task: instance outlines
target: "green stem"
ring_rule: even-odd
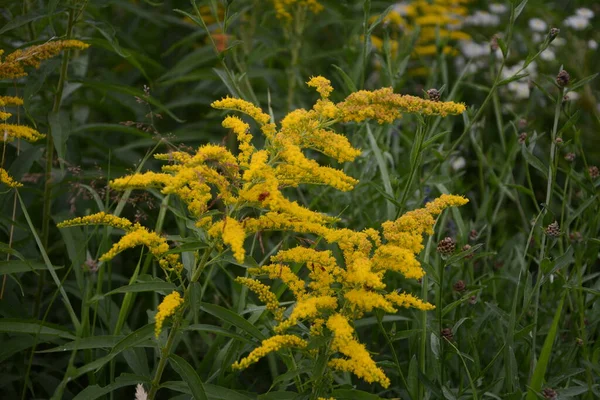
[[[548,178],[545,203],[543,213],[546,214],[550,207],[552,196],[552,190],[554,182],[555,161],[556,145],[555,141],[557,132],[563,95],[563,90],[561,89],[557,98],[555,109],[553,128],[551,134],[551,140],[550,157],[548,171]],[[534,317],[532,335],[532,359],[530,365],[530,378],[533,373],[537,358],[536,355],[536,342],[539,307],[539,301],[541,289],[541,284],[543,271],[541,269],[541,264],[544,260],[546,247],[546,235],[543,233],[538,260],[538,271],[536,279],[534,309]]]
[[[183,315],[184,306],[177,314],[174,321],[169,334],[165,347],[161,350],[161,354],[158,366],[151,384],[150,390],[148,394],[148,400],[154,400],[156,394],[159,388],[161,378],[170,354],[177,335],[180,322]],[[185,299],[184,302],[185,305]]]
[[[41,238],[43,247],[48,249],[49,233],[51,214],[52,178],[52,166],[54,155],[54,143],[51,129],[49,129],[46,138],[46,160],[45,181],[43,199],[43,213]],[[69,50],[65,50],[62,61],[59,80],[52,110],[53,115],[58,113],[62,101],[62,97],[67,77],[68,66],[70,54]],[[44,288],[46,275],[44,270],[38,280],[38,286],[34,306],[33,316],[37,318]],[[66,37],[67,40],[71,38],[75,21],[74,16],[74,10],[70,9],[68,15],[68,19]]]

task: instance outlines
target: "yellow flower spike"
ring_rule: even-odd
[[[230,246],[233,253],[234,257],[239,263],[243,263],[245,257],[244,242],[246,235],[244,228],[237,220],[226,216],[225,219],[216,223],[209,229],[208,234],[214,237],[216,236],[220,236],[225,244]]]
[[[307,347],[309,343],[294,335],[276,335],[262,341],[261,346],[255,349],[246,357],[238,362],[235,362],[231,367],[236,370],[241,370],[246,368],[250,365],[257,362],[262,358],[268,354],[279,350],[283,348],[288,348],[293,347],[303,349]]]
[[[279,279],[288,287],[297,300],[303,298],[306,292],[304,280],[300,279],[288,266],[281,264],[270,264],[268,265],[264,265],[258,268],[251,268],[247,271],[253,275],[266,274],[271,280]]]
[[[378,271],[382,270],[389,271],[395,271],[399,272],[408,279],[418,279],[423,277],[425,273],[420,264],[415,257],[415,253],[409,249],[410,245],[406,247],[396,246],[388,243],[377,248],[373,257],[373,270]],[[420,242],[422,239],[419,234],[416,238]]]
[[[164,297],[163,301],[158,305],[157,312],[155,316],[155,336],[158,337],[162,329],[164,322],[168,317],[173,315],[178,308],[183,304],[184,300],[177,291],[173,291],[172,293]]]
[[[293,18],[294,6],[304,7],[311,11],[312,13],[316,14],[322,11],[325,8],[316,0],[272,0],[276,13],[278,19],[285,21],[286,23],[290,23]]]
[[[464,104],[452,102],[439,102],[428,100],[413,96],[393,93],[392,88],[383,88],[378,90],[370,91],[363,90],[352,93],[342,102],[337,104],[342,116],[342,121],[347,122],[353,121],[360,122],[370,119],[376,120],[379,124],[390,123],[401,117],[402,113],[418,113],[424,115],[439,115],[444,117],[453,114],[462,114],[466,109]]]
[[[0,123],[0,141],[6,142],[11,141],[16,138],[19,139],[23,139],[32,142],[45,138],[46,135],[40,133],[36,130],[27,126],[2,123]]]
[[[407,308],[412,307],[421,310],[427,311],[435,309],[435,306],[420,299],[419,299],[412,295],[407,293],[403,293],[391,292],[385,296],[388,301],[394,304],[399,307],[403,307]]]
[[[238,98],[226,97],[211,104],[211,107],[218,109],[222,109],[238,111],[248,115],[256,121],[260,125],[263,132],[268,139],[272,139],[275,132],[275,125],[270,123],[270,116],[262,111],[260,108],[249,102]]]
[[[110,182],[110,187],[118,190],[160,187],[168,183],[172,180],[172,176],[168,174],[148,171],[144,173],[139,173],[115,179]]]
[[[6,185],[11,188],[18,188],[23,186],[23,184],[15,180],[8,173],[5,169],[1,168],[0,169],[0,182],[5,184]]]
[[[222,126],[233,130],[237,137],[239,144],[240,155],[238,155],[238,159],[240,166],[247,167],[249,166],[249,161],[251,156],[255,150],[254,146],[251,144],[252,136],[250,133],[250,126],[237,117],[233,116],[228,116],[222,121]]]
[[[376,308],[381,309],[389,313],[395,313],[397,310],[393,307],[392,303],[379,293],[363,289],[352,289],[344,294],[344,298],[361,314],[364,312],[370,312]]]
[[[271,311],[274,315],[277,321],[281,320],[283,316],[284,308],[279,306],[279,302],[275,294],[270,290],[269,286],[263,284],[257,280],[249,278],[241,277],[237,277],[235,281],[247,287],[259,297],[259,300],[263,302],[266,306],[267,310]]]
[[[325,309],[335,310],[338,307],[337,298],[330,296],[321,296],[319,297],[305,297],[297,301],[293,311],[287,319],[274,328],[275,332],[280,333],[291,327],[296,325],[301,320],[314,318],[320,315],[321,311]]]
[[[9,119],[12,115],[11,113],[7,113],[7,112],[0,111],[0,121],[5,121]]]
[[[22,98],[13,96],[0,96],[0,106],[20,106],[24,104],[24,102]]]
[[[57,228],[62,228],[74,226],[87,225],[106,225],[128,231],[135,227],[138,229],[139,225],[134,225],[132,222],[125,218],[119,217],[103,212],[98,212],[98,213],[82,217],[79,217],[63,221],[57,224]]]
[[[321,96],[323,98],[328,98],[332,91],[333,91],[333,87],[331,85],[331,81],[321,76],[315,76],[311,77],[307,84],[310,87],[314,87]]]
[[[16,79],[27,75],[24,68],[29,67],[39,68],[41,61],[54,57],[61,51],[69,49],[86,49],[90,45],[77,40],[59,40],[55,41],[50,41],[43,44],[32,46],[25,49],[20,49],[8,54],[0,64],[0,78],[9,79]]]
[[[347,319],[340,314],[334,314],[327,319],[327,328],[333,333],[332,350],[340,353],[349,358],[346,359],[340,358],[333,359],[329,362],[329,366],[334,369],[351,372],[368,383],[379,382],[385,389],[390,385],[390,381],[381,368],[377,367],[363,344],[359,343],[354,337],[354,330],[350,325]]]
[[[440,214],[443,210],[449,207],[453,207],[460,206],[467,204],[469,200],[465,197],[461,196],[446,194],[442,194],[441,196],[425,205],[427,211],[434,215]]]

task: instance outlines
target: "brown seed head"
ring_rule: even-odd
[[[469,302],[472,306],[473,305],[477,303],[477,296],[474,295],[469,298]]]
[[[561,234],[559,225],[557,221],[554,221],[554,222],[550,224],[546,227],[545,232],[548,236],[553,237],[557,237]]]
[[[574,161],[576,157],[575,153],[570,152],[566,154],[564,158],[565,158],[565,160],[569,162],[573,162]]]
[[[570,242],[574,244],[583,242],[583,238],[582,234],[578,231],[574,231],[569,234],[569,238]]]
[[[560,32],[560,29],[556,28],[551,28],[548,35],[549,41],[551,42],[557,37]]]
[[[557,76],[556,79],[557,84],[561,87],[564,87],[568,85],[570,80],[570,76],[568,72],[565,70],[561,70]]]
[[[588,168],[588,172],[591,178],[594,179],[598,178],[600,176],[600,172],[597,166],[591,166],[589,167]]]
[[[564,143],[563,139],[559,137],[558,136],[555,140],[555,143],[558,145],[560,145]]]
[[[470,232],[469,236],[469,240],[474,241],[477,239],[478,235],[478,234],[477,230],[473,229]]]
[[[450,237],[446,237],[438,243],[437,247],[437,251],[443,256],[449,256],[455,251],[456,245],[455,241]]]
[[[453,286],[454,291],[461,293],[465,291],[466,289],[466,285],[464,281],[462,280],[458,280]]]
[[[542,390],[542,394],[545,399],[556,399],[557,397],[557,392],[554,390],[550,388],[546,388]]]
[[[528,134],[524,132],[519,135],[518,141],[520,144],[524,144],[526,142]]]
[[[452,329],[448,328],[445,328],[441,330],[441,336],[447,340],[450,341],[454,340],[453,339],[453,334]]]
[[[469,244],[465,244],[462,248],[462,251],[466,251],[472,248],[471,247]],[[467,255],[466,254],[465,259],[472,259],[474,255],[475,254],[471,253]]]
[[[432,101],[436,102],[440,101],[440,94],[438,90],[434,88],[432,88],[426,91],[427,94],[429,99]]]

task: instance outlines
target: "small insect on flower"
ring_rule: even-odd
[[[265,191],[259,194],[258,199],[259,202],[263,202],[265,199],[269,197],[270,193]]]

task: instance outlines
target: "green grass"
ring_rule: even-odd
[[[486,55],[460,64],[461,52],[445,54],[440,30],[435,35],[436,54],[411,58],[421,31],[399,32],[382,18],[392,1],[323,1],[322,13],[295,12],[289,25],[278,19],[270,1],[35,1],[7,2],[0,37],[3,59],[17,48],[70,37],[92,44],[88,50],[66,52],[29,70],[26,78],[0,80],[0,95],[19,95],[25,105],[0,109],[12,113],[10,123],[31,126],[49,135],[48,143],[3,142],[2,167],[25,186],[16,190],[0,185],[0,273],[4,279],[0,304],[0,389],[4,398],[133,399],[137,383],[157,398],[256,399],[334,398],[339,399],[537,399],[556,391],[560,400],[600,398],[600,268],[600,180],[593,166],[600,165],[598,56],[588,41],[599,41],[598,15],[581,31],[570,28],[563,21],[581,6],[600,12],[592,1],[510,1],[497,26],[464,27],[476,42],[486,44],[497,33],[500,56]],[[468,108],[461,116],[439,117],[407,114],[393,124],[380,125],[372,121],[334,125],[362,154],[352,163],[340,164],[311,151],[310,156],[361,181],[349,193],[310,184],[284,192],[297,203],[341,219],[337,226],[358,230],[378,227],[444,193],[465,195],[470,204],[442,213],[418,258],[427,274],[420,282],[389,274],[385,283],[436,304],[433,312],[404,309],[393,315],[374,310],[354,322],[358,337],[392,382],[388,389],[327,368],[325,357],[310,359],[289,348],[272,354],[240,373],[229,367],[272,335],[275,323],[256,296],[234,281],[284,247],[321,245],[321,238],[293,233],[264,232],[246,239],[246,262],[238,263],[227,248],[215,248],[179,199],[156,190],[118,192],[107,188],[107,181],[130,173],[161,168],[152,155],[219,142],[235,151],[235,136],[220,125],[225,114],[209,105],[228,94],[257,104],[278,122],[293,109],[311,107],[318,96],[303,83],[318,74],[333,81],[333,101],[341,101],[353,91],[391,86],[395,92],[423,97],[429,88],[439,88],[443,101],[464,102]],[[188,286],[165,274],[145,248],[129,249],[110,262],[97,263],[123,232],[102,226],[55,227],[59,221],[100,211],[126,217],[166,236],[183,260]],[[187,309],[168,321],[161,336],[154,338],[154,317],[158,304],[176,287],[186,298]],[[537,42],[527,22],[535,16],[560,29],[561,47],[543,34]],[[436,244],[448,236],[456,242],[456,252],[440,256]],[[293,307],[293,299],[282,285],[272,287],[283,307]],[[536,63],[535,74],[523,68],[506,77],[506,71],[521,61]],[[519,99],[511,88],[513,84],[530,82],[528,98]],[[556,84],[556,75],[564,68],[572,77],[566,88]],[[470,1],[468,14],[487,9],[489,2]],[[546,228],[556,220],[560,234],[549,235]],[[374,48],[371,34],[383,39],[382,49]],[[562,99],[570,91],[579,94],[577,101]],[[426,76],[414,72],[427,65]],[[218,202],[210,213],[224,210]],[[219,34],[229,35],[224,47]],[[548,48],[556,59],[546,59]]]

